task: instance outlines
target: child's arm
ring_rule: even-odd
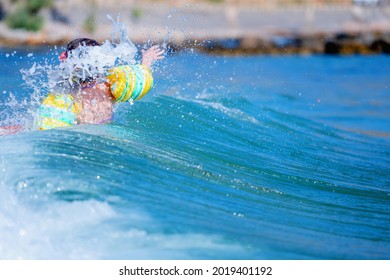
[[[109,70],[106,77],[112,94],[117,102],[121,102],[139,100],[153,87],[153,77],[149,67],[156,61],[163,59],[164,50],[160,50],[158,46],[154,46],[149,49],[142,52],[142,64],[136,65],[127,65],[115,67]]]

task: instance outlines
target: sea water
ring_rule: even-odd
[[[112,124],[103,125],[83,125],[45,131],[31,131],[0,137],[0,259],[390,259],[390,56],[222,56],[183,51],[169,56],[154,67],[155,88],[143,99],[132,106],[126,103],[118,105]],[[1,72],[0,107],[2,124],[21,123],[32,113],[30,109],[32,90],[23,82],[20,69],[29,69],[33,63],[52,59],[57,64],[56,57],[64,49],[0,49]]]

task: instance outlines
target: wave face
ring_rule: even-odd
[[[155,71],[155,88],[147,97],[133,105],[122,104],[118,107],[112,124],[97,126],[89,125],[46,131],[32,131],[0,137],[0,258],[7,259],[390,259],[390,84],[390,58],[385,56],[366,57],[278,56],[221,57],[182,52],[168,57]],[[29,96],[29,89],[20,88],[17,73],[31,55],[25,50],[6,57],[8,51],[3,49],[0,58],[6,67],[1,77],[5,84],[0,106],[4,116],[15,118],[18,105]],[[37,60],[48,57],[44,51],[35,50],[33,58]],[[13,94],[13,102],[9,101],[8,92]]]

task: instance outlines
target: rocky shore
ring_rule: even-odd
[[[102,41],[111,37],[113,23],[106,15],[110,15],[115,20],[119,16],[120,22],[127,27],[129,37],[136,43],[152,42],[157,43],[165,42],[173,49],[196,48],[207,52],[232,54],[239,53],[310,53],[349,54],[390,53],[390,6],[318,5],[303,5],[276,7],[245,5],[214,4],[205,2],[180,5],[169,2],[147,2],[129,1],[126,5],[119,1],[92,1],[87,4],[76,1],[64,1],[58,0],[53,7],[41,11],[46,23],[40,32],[9,29],[4,21],[0,21],[0,45],[41,45],[45,44],[60,45],[76,37],[92,37]]]

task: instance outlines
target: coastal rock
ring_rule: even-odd
[[[382,39],[377,39],[379,40],[375,40],[371,45],[370,48],[373,52],[380,53],[390,54],[390,44],[389,42]]]

